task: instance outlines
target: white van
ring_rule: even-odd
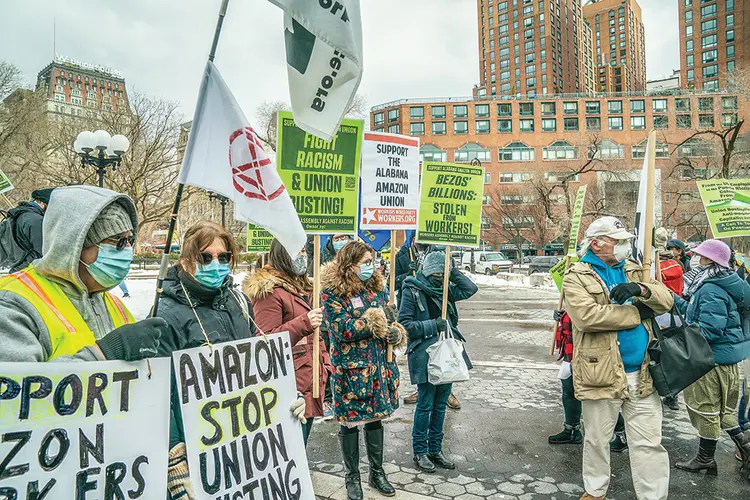
[[[477,274],[493,275],[499,272],[510,272],[513,266],[513,262],[509,260],[503,253],[490,251],[474,251],[475,269]],[[461,263],[461,267],[467,272],[471,270],[471,258],[472,252],[467,250],[463,254]]]

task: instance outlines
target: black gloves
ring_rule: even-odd
[[[395,305],[389,304],[383,307],[383,308],[388,324],[398,321],[398,312]]]
[[[649,307],[643,303],[638,301],[633,303],[633,304],[638,310],[641,320],[642,321],[656,317],[654,311]]]
[[[641,295],[641,287],[636,283],[625,283],[615,286],[610,293],[610,297],[615,303],[622,304],[632,297],[637,297]]]
[[[560,310],[555,309],[554,311],[553,309],[553,319],[556,321],[560,321],[564,313],[564,309],[560,309]]]
[[[124,325],[112,331],[96,342],[106,359],[111,360],[136,361],[156,356],[160,336],[167,330],[168,326],[165,320],[161,318],[150,318],[131,324]]]
[[[412,261],[409,265],[409,272],[415,273],[416,272],[418,267],[418,263],[416,261]]]
[[[438,318],[434,321],[436,322],[436,326],[438,333],[441,333],[446,331],[447,329],[447,325],[446,320],[445,320],[441,318]]]

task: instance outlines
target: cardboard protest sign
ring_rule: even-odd
[[[236,498],[280,498],[314,500],[314,496],[300,424],[291,414],[290,405],[297,397],[292,350],[288,331],[263,337],[257,337],[214,345],[213,350],[203,347],[173,352],[173,358],[184,426],[189,468],[197,499]]]
[[[697,183],[707,216],[714,238],[725,238],[737,236],[750,236],[750,179],[738,179],[728,180],[714,180],[698,181]]]
[[[247,230],[247,252],[258,253],[264,253],[269,251],[272,242],[274,238],[272,234],[263,228],[249,223]]]
[[[305,231],[310,234],[345,233],[355,234],[357,230],[359,189],[359,173],[363,126],[363,120],[344,120],[337,133],[330,142],[322,139],[297,127],[290,112],[279,111],[277,161],[280,176],[290,195]]]
[[[566,259],[562,259],[551,268],[549,272],[558,290],[558,291],[562,291],[562,283],[566,266]],[[571,264],[576,262],[580,259],[576,256],[571,256],[569,260]]]
[[[0,169],[0,194],[3,194],[13,189],[14,187],[9,178]]]
[[[482,197],[485,167],[444,163],[424,162],[422,169],[419,216],[416,240],[421,243],[456,245],[468,247],[479,247],[481,228]]]
[[[576,248],[580,227],[587,186],[586,184],[579,187],[576,195],[571,223],[571,229],[569,239],[568,250],[567,255],[571,257],[576,256]]]
[[[170,359],[151,359],[151,379],[146,362],[128,363],[117,361],[65,363],[0,363],[0,498],[7,500],[24,499],[152,499],[165,497],[169,443],[170,385]]]
[[[419,139],[400,135],[376,132],[366,132],[364,136],[362,151],[362,184],[360,229],[415,229],[417,225],[417,214],[419,206]]]

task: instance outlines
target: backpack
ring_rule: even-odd
[[[11,268],[26,258],[29,250],[21,246],[18,242],[15,235],[16,219],[19,216],[17,212],[13,213],[8,211],[0,211],[0,268]]]

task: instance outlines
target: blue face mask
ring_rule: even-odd
[[[348,240],[343,240],[341,241],[333,241],[332,245],[335,251],[338,252],[350,241]]]
[[[109,244],[100,244],[97,259],[92,264],[85,264],[91,277],[102,286],[108,289],[116,286],[124,280],[130,270],[130,266],[133,259],[133,247],[125,246],[122,250],[117,250],[116,246]]]
[[[215,289],[220,287],[223,283],[225,279],[230,273],[230,268],[229,264],[220,264],[218,260],[214,259],[209,265],[202,266],[198,266],[196,271],[195,278],[199,283],[209,288]]]
[[[366,281],[370,279],[374,272],[374,267],[371,263],[370,265],[364,264],[360,264],[360,272],[356,274],[362,281]]]

